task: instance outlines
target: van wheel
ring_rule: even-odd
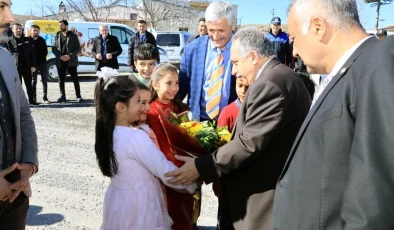
[[[57,82],[58,80],[58,73],[56,65],[56,61],[54,60],[52,60],[48,62],[47,67],[48,76],[47,80],[50,82]]]

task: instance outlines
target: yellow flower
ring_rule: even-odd
[[[196,135],[200,130],[201,132],[202,127],[201,123],[197,123],[199,124],[196,124],[190,128],[190,135],[194,136],[192,137],[196,136]]]

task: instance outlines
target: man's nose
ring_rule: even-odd
[[[213,32],[213,34],[212,35],[214,40],[218,40],[219,38],[220,37],[218,32]]]
[[[232,75],[235,76],[236,76],[237,72],[237,67],[236,69],[235,65],[233,65],[232,70]]]

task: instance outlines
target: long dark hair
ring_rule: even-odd
[[[118,165],[115,154],[113,150],[113,133],[115,128],[116,116],[115,106],[117,102],[127,103],[134,95],[137,89],[136,84],[126,76],[118,76],[105,80],[101,78],[96,81],[94,100],[96,109],[95,145],[95,150],[98,163],[102,173],[106,176],[111,177],[117,174],[118,169]]]
[[[156,66],[152,73],[150,84],[150,88],[152,93],[151,103],[152,102],[159,98],[158,97],[157,91],[155,90],[153,86],[153,82],[155,82],[158,84],[159,81],[163,78],[166,73],[171,72],[178,74],[176,67],[174,65],[167,63],[163,63]],[[179,97],[177,93],[176,95],[172,101],[179,111],[178,112],[184,111],[188,110],[188,107],[183,103],[182,102]]]

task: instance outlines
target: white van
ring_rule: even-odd
[[[175,64],[179,64],[181,61],[182,56],[184,51],[184,48],[191,35],[190,33],[186,32],[157,32],[156,34],[156,38],[157,46],[163,48],[167,51],[169,58],[169,63]]]
[[[78,73],[95,73],[95,59],[91,56],[91,51],[93,44],[92,42],[95,37],[99,36],[99,26],[102,22],[69,21],[68,29],[76,33],[80,41],[81,47],[81,51],[78,58],[79,62]],[[39,25],[41,32],[40,36],[45,39],[48,46],[48,54],[47,58],[48,62],[48,81],[57,81],[58,75],[54,54],[52,52],[52,46],[54,38],[59,29],[59,24],[57,20],[27,20],[25,26],[25,32],[26,36],[31,36],[31,25]],[[130,72],[130,69],[127,64],[128,60],[128,46],[131,36],[136,33],[133,29],[124,24],[110,23],[104,23],[108,25],[110,34],[117,37],[122,47],[122,54],[118,56],[119,72]],[[168,57],[167,52],[163,49],[159,48],[161,62],[168,62]]]

